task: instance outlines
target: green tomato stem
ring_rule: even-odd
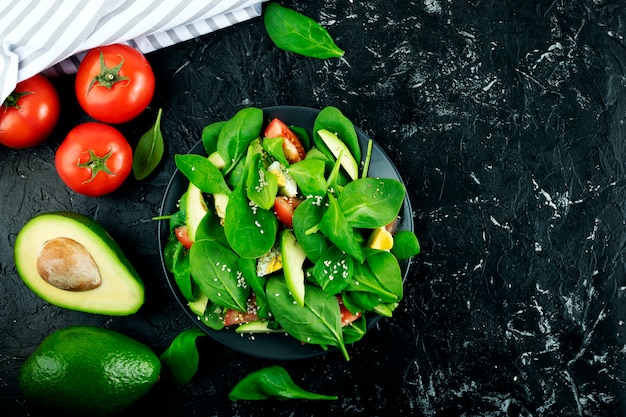
[[[90,169],[91,173],[91,177],[87,180],[81,184],[85,184],[93,181],[96,176],[99,172],[103,172],[110,175],[116,175],[112,172],[111,172],[106,163],[111,156],[114,150],[111,150],[105,155],[101,157],[91,150],[88,150],[90,157],[87,161],[82,163],[78,162],[76,167]]]
[[[116,83],[124,81],[128,84],[130,82],[130,78],[119,74],[124,62],[124,58],[121,54],[117,54],[121,59],[118,65],[114,67],[107,67],[104,60],[104,56],[102,51],[100,51],[100,72],[91,82],[88,88],[89,93],[94,86],[99,86],[104,87],[110,90]]]

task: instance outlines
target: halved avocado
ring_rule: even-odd
[[[31,290],[43,299],[57,306],[78,311],[116,316],[128,315],[136,312],[144,304],[144,286],[140,277],[119,246],[101,225],[87,216],[70,212],[51,212],[38,215],[27,222],[17,236],[14,248],[14,254],[17,271],[24,282]]]

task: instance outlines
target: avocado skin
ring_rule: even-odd
[[[14,248],[14,254],[17,271],[24,282],[34,293],[50,303],[61,307],[78,311],[116,316],[130,315],[138,311],[144,302],[144,285],[139,275],[120,247],[101,224],[87,216],[77,213],[66,211],[58,211],[39,214],[26,223],[17,236]],[[59,290],[42,285],[42,280],[34,268],[39,247],[47,240],[42,235],[52,238],[59,237],[71,237],[82,244],[89,240],[98,242],[97,247],[106,249],[106,254],[99,266],[105,270],[112,265],[116,265],[114,279],[126,283],[114,292],[105,295],[110,299],[104,304],[95,297],[77,302],[72,301],[86,295],[79,292],[67,291],[59,294]],[[57,235],[51,235],[49,229],[61,223],[63,224],[62,232]],[[69,236],[65,234],[70,228],[74,228],[76,236]],[[39,238],[44,241],[32,241]],[[101,294],[101,290],[93,294]]]
[[[159,359],[153,351],[143,344],[125,335],[109,329],[87,326],[71,326],[56,331],[50,334],[26,360],[20,369],[19,386],[24,399],[47,410],[62,413],[58,415],[104,417],[113,415],[132,404],[147,393],[159,378],[161,367]]]

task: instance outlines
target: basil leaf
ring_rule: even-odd
[[[160,359],[161,363],[168,369],[173,379],[175,384],[181,386],[186,384],[190,381],[197,371],[199,360],[199,356],[196,344],[196,338],[206,335],[198,328],[193,328],[184,331],[178,334],[167,349],[161,354]]]
[[[211,162],[207,158],[197,154],[184,154],[186,155],[177,154],[175,157],[175,162],[178,169],[197,187],[204,193],[213,194],[217,193],[230,194],[230,189],[226,183],[220,170]]]
[[[358,262],[362,263],[364,259],[364,255],[361,245],[362,238],[356,232],[348,223],[338,204],[337,200],[330,194],[328,194],[328,201],[329,205],[322,217],[319,227],[326,237],[342,250],[355,258]]]
[[[220,245],[216,242],[211,240],[198,240],[192,245],[189,253],[190,261],[191,275],[201,291],[218,305],[240,311],[246,311],[249,289],[248,285],[242,285],[242,274],[238,268],[239,257],[231,250]]]
[[[164,151],[164,142],[160,128],[160,122],[163,109],[159,109],[155,123],[139,140],[133,156],[133,163],[132,167],[135,178],[139,180],[145,179],[156,167],[162,159]]]
[[[344,51],[338,47],[326,29],[314,20],[294,10],[281,6],[276,3],[272,2],[267,4],[264,13],[264,25],[269,36],[276,46],[284,50],[309,57],[323,59],[335,57],[340,57],[344,55]]]
[[[382,178],[362,178],[346,184],[338,198],[339,205],[346,219],[351,226],[363,228],[373,228],[385,226],[395,220],[403,203],[405,195],[405,189],[401,182],[392,179]]]
[[[231,401],[244,400],[261,400],[271,398],[275,398],[280,400],[289,399],[326,400],[335,400],[339,397],[318,394],[305,390],[296,385],[286,370],[278,365],[273,365],[253,372],[244,377],[231,391],[228,396]]]
[[[341,327],[339,304],[335,296],[330,296],[317,286],[308,285],[305,292],[304,307],[295,303],[283,278],[275,276],[269,279],[266,288],[268,303],[273,314],[278,322],[291,336],[304,343],[311,343],[323,346],[335,346],[341,351],[345,359],[349,361],[349,355],[344,344]]]

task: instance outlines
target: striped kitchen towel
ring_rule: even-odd
[[[95,47],[115,43],[126,43],[146,53],[184,41],[259,16],[264,0],[0,0],[0,104],[11,93],[17,83],[41,72],[49,76],[74,73],[86,51]]]

